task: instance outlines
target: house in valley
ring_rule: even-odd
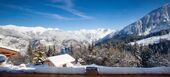
[[[56,67],[69,67],[73,66],[72,62],[76,61],[75,60],[73,57],[68,54],[62,54],[64,55],[60,55],[49,57],[45,60],[45,64],[48,64],[49,66]]]
[[[0,46],[0,54],[2,54],[8,57],[16,56],[18,54],[16,53],[20,51],[17,49],[12,48],[3,46]]]
[[[17,54],[18,51],[19,53],[19,50],[8,47],[2,46],[0,46],[0,65],[4,64],[10,56],[11,57],[18,55]]]

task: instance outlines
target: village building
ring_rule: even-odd
[[[70,67],[74,65],[72,64],[75,60],[73,57],[68,54],[64,54],[62,55],[61,55],[49,57],[45,60],[45,64],[48,64],[49,66],[56,67]]]
[[[0,65],[4,64],[5,62],[6,64],[7,59],[10,57],[16,56],[18,54],[16,53],[20,51],[19,50],[7,47],[3,46],[0,46]]]
[[[0,54],[2,54],[8,57],[16,56],[18,54],[16,53],[20,51],[17,49],[12,48],[3,46],[0,46]]]

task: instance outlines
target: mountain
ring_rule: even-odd
[[[0,29],[0,45],[3,46],[7,46],[13,48],[20,49],[20,51],[23,51],[23,55],[27,49],[27,47],[29,43],[29,41],[33,41],[33,43],[36,43],[36,41],[40,41],[43,44],[47,46],[50,45],[55,45],[60,47],[67,46],[72,43],[75,44],[79,43],[80,44],[87,44],[99,39],[112,32],[114,32],[114,30],[108,29],[103,29],[89,30],[81,29],[83,30],[73,31],[67,31],[61,30],[57,28],[52,28],[34,27],[28,27],[12,25],[8,25],[2,26],[1,24]],[[69,43],[68,45],[65,43]]]
[[[145,39],[142,37],[148,36],[157,32],[159,32],[163,30],[170,29],[170,4],[166,4],[162,6],[161,7],[154,10],[149,13],[140,19],[133,23],[127,26],[121,30],[115,33],[108,34],[108,35],[98,41],[98,43],[106,42],[112,39],[113,40],[118,40],[123,39],[123,40],[127,38],[129,39],[130,37],[130,39],[135,38],[135,40],[143,39]],[[130,40],[133,41],[134,41],[134,40]],[[141,38],[138,38],[139,37]],[[137,38],[139,39],[136,39]]]

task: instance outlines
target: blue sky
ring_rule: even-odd
[[[41,26],[46,27],[59,28],[65,30],[73,30],[86,29],[107,28],[116,29],[120,29],[124,27],[142,17],[154,9],[155,9],[166,3],[170,3],[170,0],[0,0],[0,25],[6,25],[10,24],[24,26]]]

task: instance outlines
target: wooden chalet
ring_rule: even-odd
[[[2,46],[0,46],[0,54],[2,54],[8,57],[16,56],[18,51],[19,51],[19,50],[6,47]]]

